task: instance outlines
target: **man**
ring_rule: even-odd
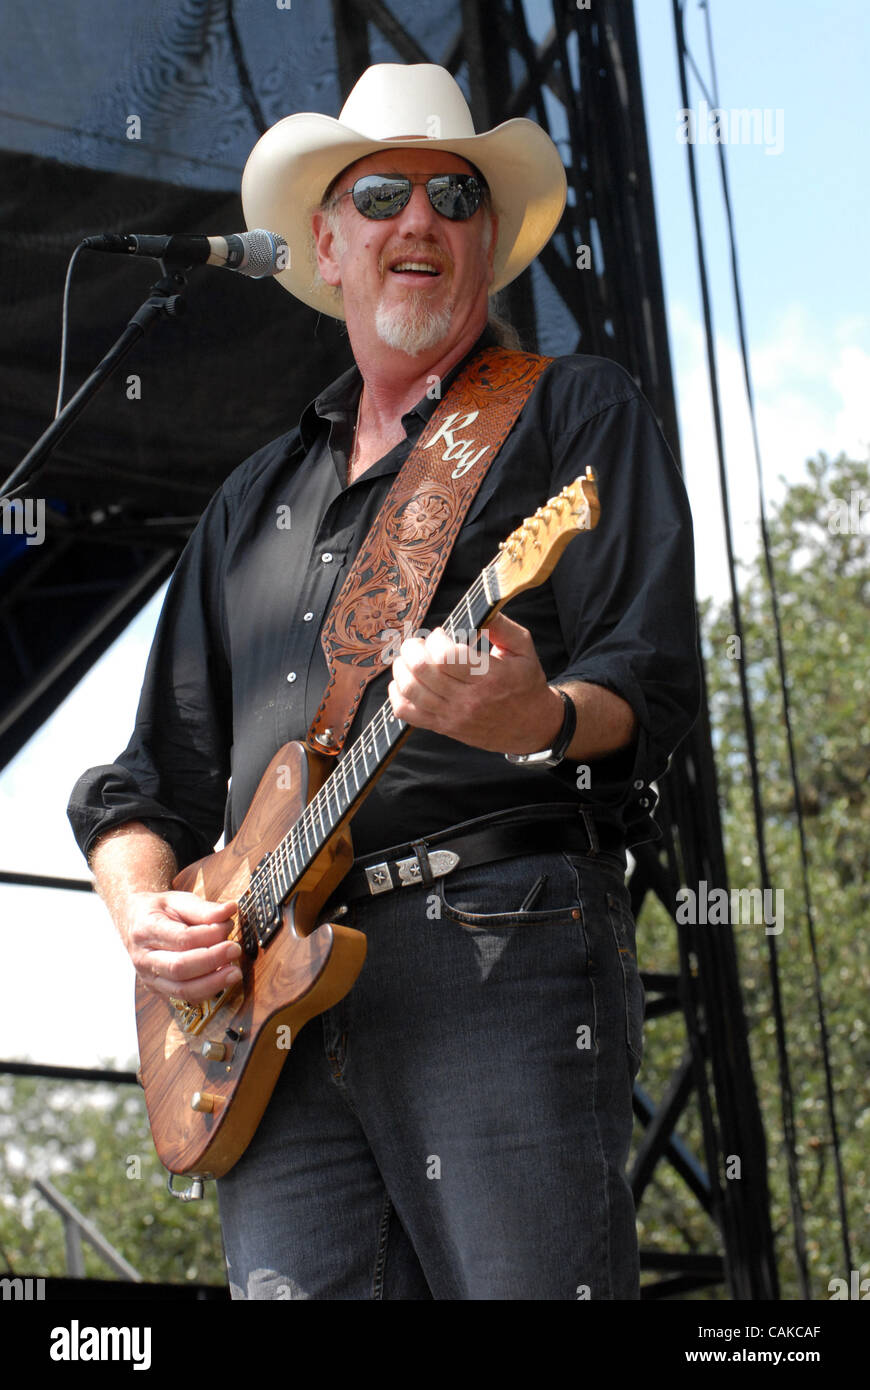
[[[366,874],[349,875],[327,910],[367,934],[367,962],[349,995],[299,1033],[252,1144],[218,1187],[231,1290],[237,1298],[635,1299],[638,1277],[633,1205],[624,1172],[631,1129],[631,1088],[640,1060],[643,1001],[624,879],[625,845],[653,836],[651,783],[694,718],[697,696],[691,534],[684,490],[647,405],[623,370],[598,358],[558,359],[544,373],[473,499],[429,611],[430,635],[406,637],[390,671],[368,686],[354,728],[360,728],[385,698],[414,731],[353,819],[354,846],[363,868],[421,862],[423,882],[372,894]],[[281,283],[309,304],[345,319],[356,367],[320,394],[294,430],[236,469],[209,505],[178,566],[154,643],[133,740],[116,764],[85,773],[72,795],[70,818],[141,979],[156,992],[199,1001],[239,978],[239,947],[225,939],[232,908],[168,890],[178,867],[210,851],[222,826],[233,837],[269,760],[288,739],[304,739],[328,680],[318,633],[398,471],[439,401],[474,352],[492,342],[487,297],[528,265],[554,230],[564,203],[564,171],[548,136],[525,120],[476,136],[459,88],[442,68],[381,65],[364,73],[338,119],[306,114],[285,119],[258,142],[242,181],[246,219],[284,234],[292,253]],[[510,531],[589,464],[597,471],[603,514],[598,530],[573,542],[547,583],[519,596],[492,625],[488,664],[437,627]],[[453,848],[459,863],[434,876],[427,845]]]

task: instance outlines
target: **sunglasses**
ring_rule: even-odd
[[[440,214],[450,220],[461,221],[470,219],[481,205],[484,193],[482,181],[473,174],[451,173],[431,177],[422,184],[416,184],[408,178],[401,176],[366,175],[358,179],[351,189],[337,195],[338,199],[351,195],[357,211],[370,220],[385,220],[397,216],[408,204],[414,187],[425,186],[431,206]]]

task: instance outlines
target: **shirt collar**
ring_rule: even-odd
[[[310,449],[319,435],[324,422],[348,423],[355,417],[362,388],[362,380],[358,367],[354,365],[330,384],[312,401],[306,406],[300,418],[300,434],[306,450]],[[441,383],[440,394],[430,396],[427,392],[401,419],[407,435],[412,438],[418,436],[422,427],[432,414],[443,395],[474,354],[485,347],[496,345],[495,335],[488,323],[468,354],[453,367]]]

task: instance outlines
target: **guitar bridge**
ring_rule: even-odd
[[[217,994],[201,1002],[191,1003],[183,999],[175,997],[170,997],[170,1003],[176,1012],[178,1025],[183,1032],[193,1035],[198,1034],[208,1021],[220,1008],[227,991],[223,990]]]

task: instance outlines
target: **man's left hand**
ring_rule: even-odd
[[[410,725],[427,729],[478,748],[505,753],[532,753],[551,746],[561,727],[565,710],[560,696],[548,685],[529,630],[498,613],[488,628],[489,647],[479,651],[451,640],[442,628],[435,629],[426,639],[406,638],[392,667],[389,697],[395,714]]]

